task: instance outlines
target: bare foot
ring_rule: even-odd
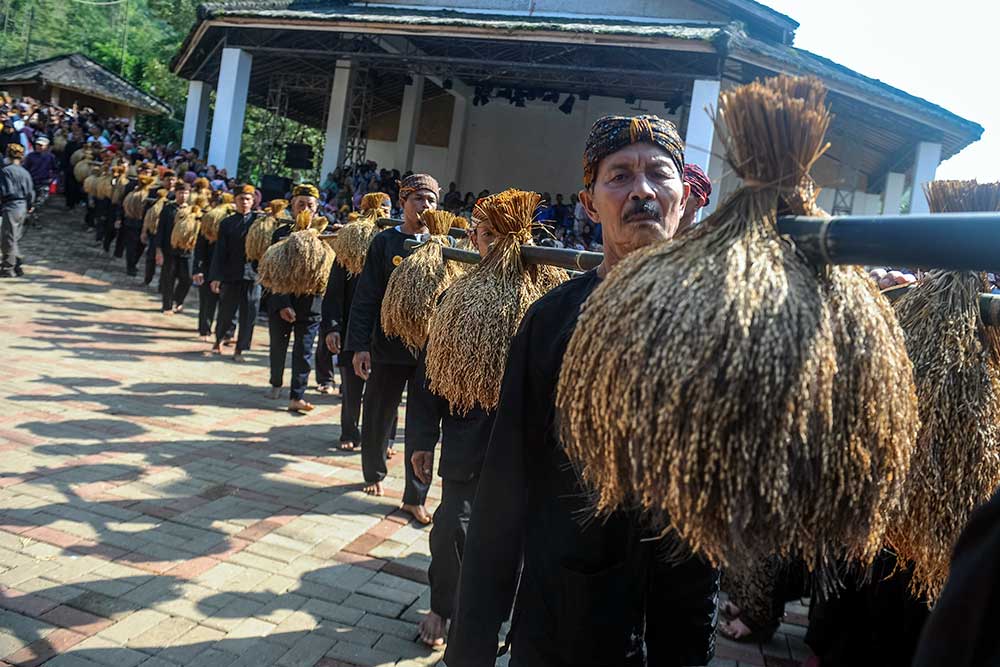
[[[165,315],[173,315],[175,311],[171,310],[162,310],[162,314]]]
[[[239,363],[244,363],[247,361],[246,360],[241,353],[236,353],[233,357],[233,361]]]
[[[437,614],[431,611],[424,617],[419,626],[421,641],[432,648],[442,647],[445,642],[447,621]]]
[[[221,354],[221,348],[218,342],[212,346],[211,351],[214,354]]]
[[[281,387],[274,387],[272,386],[268,388],[266,395],[271,399],[279,399],[281,395]]]
[[[721,620],[718,626],[718,630],[721,635],[726,638],[735,641],[742,641],[746,642],[755,641],[754,631],[746,625],[742,620],[736,618],[731,620]]]
[[[199,337],[202,342],[211,342],[211,338],[210,335],[206,334],[207,335],[200,335]]]
[[[363,489],[366,494],[374,496],[384,496],[384,490],[381,482],[376,482],[371,484],[366,484]]]
[[[349,442],[341,442],[339,445],[339,449],[343,451],[353,452],[358,449],[355,443],[347,441]]]
[[[236,344],[234,339],[230,337],[231,338],[225,338],[222,342],[223,346],[230,347]]]
[[[393,448],[393,447],[390,446],[387,450],[386,455],[387,459],[391,459],[395,456],[395,452]]]
[[[288,407],[288,411],[303,413],[312,411],[315,407],[314,405],[303,399],[298,399],[296,400],[291,400]]]
[[[183,305],[176,305],[178,306],[174,306],[173,310],[175,313],[179,313],[183,312],[184,308]]]
[[[333,389],[332,385],[328,384],[321,384],[317,386],[317,391],[322,394],[329,394],[333,393]]]
[[[721,614],[731,619],[739,617],[741,613],[741,609],[731,601],[728,600],[720,604],[720,610]]]
[[[430,524],[432,520],[431,516],[423,505],[418,505],[402,504],[401,509],[411,514],[416,521],[424,525]]]

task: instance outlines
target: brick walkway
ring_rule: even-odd
[[[249,365],[202,355],[207,346],[196,338],[193,296],[184,315],[162,316],[154,294],[123,274],[123,260],[109,259],[82,229],[82,213],[66,214],[56,199],[45,212],[43,227],[28,229],[23,242],[30,279],[0,281],[0,339],[2,346],[0,421],[0,664],[82,667],[97,665],[161,667],[431,665],[442,656],[414,642],[417,624],[429,606],[426,574],[429,529],[413,525],[397,509],[401,492],[401,455],[392,460],[388,496],[377,500],[360,493],[360,455],[337,452],[339,398],[313,394],[317,409],[307,417],[292,416],[265,396],[267,331],[258,326]],[[808,653],[801,641],[804,608],[793,608],[790,621],[770,644],[756,648],[722,642],[713,665],[795,665]]]

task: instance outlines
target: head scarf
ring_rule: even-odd
[[[427,174],[412,174],[399,181],[399,196],[401,200],[405,200],[410,194],[419,190],[427,190],[432,192],[437,196],[440,190],[438,182],[431,176]]]
[[[698,165],[694,164],[687,164],[684,168],[683,179],[690,187],[690,195],[698,198],[700,207],[706,207],[710,202],[710,196],[712,192],[712,185],[710,179]]]
[[[605,116],[595,122],[590,132],[584,152],[583,161],[585,187],[589,188],[596,176],[601,160],[624,147],[638,143],[649,143],[663,148],[677,166],[678,175],[684,171],[684,145],[673,123],[652,115],[630,116]]]
[[[319,199],[319,190],[312,184],[305,183],[295,186],[292,192],[292,197],[301,196],[310,196]]]

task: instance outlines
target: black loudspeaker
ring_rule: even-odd
[[[296,143],[288,143],[286,147],[285,166],[298,169],[308,169],[313,167],[313,154],[312,147],[306,144]]]
[[[260,188],[262,196],[262,202],[266,202],[271,200],[284,198],[291,188],[291,179],[275,175],[263,175],[261,179],[261,184]]]

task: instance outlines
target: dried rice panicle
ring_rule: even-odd
[[[336,237],[330,243],[336,253],[336,261],[352,276],[358,276],[363,268],[369,247],[375,236],[379,233],[378,220],[389,217],[391,201],[387,194],[380,192],[373,192],[363,196],[359,207],[361,212],[357,219],[349,223],[339,230]]]
[[[387,285],[381,308],[381,322],[386,335],[400,339],[410,349],[416,351],[421,350],[426,342],[429,322],[441,294],[464,269],[459,263],[446,261],[442,253],[442,246],[454,244],[447,234],[455,217],[450,211],[425,211],[421,219],[428,228],[431,237],[401,262],[392,272]]]
[[[196,205],[186,205],[178,207],[171,234],[170,243],[173,248],[189,252],[194,249],[200,229],[201,208]]]
[[[807,263],[791,242],[779,236],[776,225],[779,210],[815,208],[808,171],[828,147],[824,137],[830,121],[823,85],[814,78],[777,77],[723,92],[716,120],[727,150],[727,160],[744,185],[696,230],[675,241],[654,246],[624,259],[586,301],[563,361],[556,397],[562,441],[594,495],[595,511],[601,515],[622,508],[641,507],[652,527],[675,530],[691,547],[719,565],[777,555],[801,556],[811,568],[824,568],[839,556],[869,560],[881,545],[884,509],[898,501],[899,483],[909,464],[906,418],[915,414],[911,369],[902,355],[866,351],[850,341],[851,334],[866,342],[885,340],[869,329],[874,321],[888,326],[880,296],[859,289],[850,272],[830,279]],[[844,314],[847,306],[868,309],[849,323]],[[837,395],[850,386],[858,395]],[[871,378],[886,382],[872,387]]]
[[[902,560],[913,562],[912,590],[933,604],[947,580],[953,548],[972,511],[990,498],[1000,482],[1000,330],[983,322],[979,306],[979,293],[990,291],[987,276],[973,272],[931,271],[894,304],[905,335],[905,346],[914,367],[921,426],[910,473],[905,482],[905,502],[891,524],[890,540]],[[932,212],[979,212],[1000,210],[1000,183],[979,184],[974,181],[934,181],[925,187]]]
[[[93,186],[93,195],[99,199],[110,199],[113,193],[114,183],[114,175],[109,171],[104,171],[96,180]]]
[[[294,231],[299,231],[307,229],[313,229],[320,233],[324,231],[329,224],[329,220],[324,216],[313,212],[306,208],[296,216],[294,224]]]
[[[169,191],[162,187],[157,193],[157,197],[155,201],[146,212],[143,218],[143,231],[151,238],[156,232],[158,228],[159,218],[163,208],[166,202]]]
[[[141,220],[143,216],[143,206],[154,181],[153,176],[140,176],[138,179],[138,187],[123,198],[122,203],[122,208],[125,217],[135,220]]]
[[[223,220],[235,213],[235,207],[231,201],[227,202],[224,200],[216,206],[210,208],[202,215],[201,224],[201,234],[210,242],[216,242],[218,239],[219,229]]]
[[[127,169],[125,166],[120,166],[113,169],[111,201],[113,205],[120,205],[125,195],[125,189],[128,184],[128,179],[126,175]]]
[[[91,175],[93,164],[90,156],[88,154],[87,157],[76,162],[73,167],[73,174],[78,182],[82,183]]]
[[[292,221],[285,215],[288,204],[287,200],[271,200],[266,208],[267,213],[256,218],[248,231],[245,242],[245,253],[248,261],[259,261],[270,246],[274,231],[281,225]]]
[[[531,232],[534,215],[541,198],[537,193],[508,190],[483,199],[477,205],[474,218],[489,223],[498,238],[482,261],[455,280],[444,294],[430,321],[427,346],[426,363],[430,389],[448,400],[453,411],[462,415],[477,406],[490,410],[498,404],[501,383],[512,338],[529,306],[549,290],[567,279],[566,271],[554,267],[526,265],[521,259],[520,245],[532,243]]]
[[[264,253],[259,264],[259,282],[267,289],[275,293],[299,295],[324,294],[335,254],[326,243],[320,239],[315,229],[305,229],[293,232],[286,238],[271,246]]]

